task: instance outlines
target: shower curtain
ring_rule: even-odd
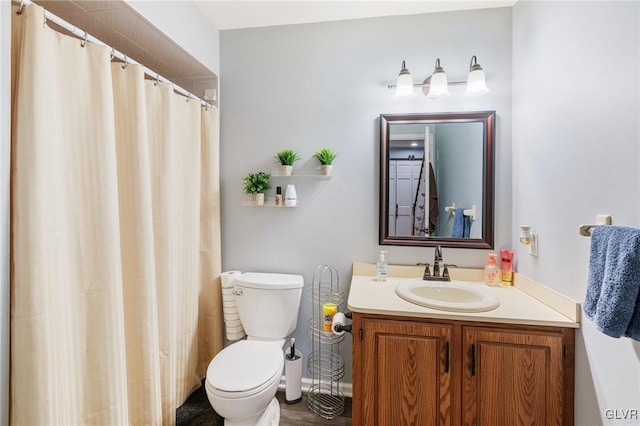
[[[220,289],[220,261],[218,112],[174,93],[170,84],[145,80],[140,66],[111,63],[110,49],[60,34],[46,25],[42,7],[30,5],[19,15],[12,9],[12,191],[11,366],[11,425],[155,425],[175,423],[175,410],[199,385],[210,359],[222,348]]]

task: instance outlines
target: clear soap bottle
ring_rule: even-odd
[[[376,280],[382,282],[387,280],[388,269],[387,266],[386,255],[387,251],[381,250],[379,256],[378,260],[376,264]]]
[[[501,280],[500,271],[496,263],[496,253],[489,253],[488,256],[487,264],[485,267],[484,281],[486,285],[491,286],[499,286]]]

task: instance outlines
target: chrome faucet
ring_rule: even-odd
[[[442,262],[442,251],[441,246],[437,245],[435,248],[434,253],[434,257],[433,276],[436,277],[440,277],[440,262]]]
[[[435,247],[434,258],[433,274],[431,274],[430,269],[429,263],[426,263],[423,280],[432,281],[450,281],[448,269],[446,264],[443,264],[442,276],[440,273],[440,265],[443,261],[442,250],[441,246],[438,245]]]

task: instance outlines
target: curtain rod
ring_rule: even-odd
[[[143,69],[144,73],[157,81],[167,82],[172,84],[173,90],[185,96],[190,99],[198,100],[202,106],[209,107],[214,107],[213,105],[174,83],[138,62],[130,58],[125,54],[110,46],[81,29],[43,8],[45,16],[45,22],[49,20],[62,27],[74,35],[80,37],[81,43],[91,42],[95,44],[102,45],[110,48],[112,56],[121,60],[126,64],[135,64],[140,65]],[[24,6],[34,4],[31,0],[12,1],[12,4],[20,6],[18,13],[21,14]]]

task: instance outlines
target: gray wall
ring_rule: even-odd
[[[352,262],[375,262],[378,249],[379,114],[383,113],[497,110],[496,248],[508,247],[511,240],[511,8],[484,10],[236,30],[221,31],[221,155],[223,270],[272,271],[303,274],[307,288],[311,284],[314,270],[320,264],[333,265],[338,269],[342,286],[349,287]],[[303,158],[296,167],[317,167],[317,161],[310,156],[325,145],[340,153],[333,166],[334,177],[327,181],[295,180],[301,205],[295,209],[256,208],[239,206],[243,198],[241,178],[249,172],[275,169],[273,154],[286,147],[296,149]],[[463,97],[463,87],[451,87],[451,97],[433,101],[421,95],[408,101],[395,100],[385,85],[395,82],[404,58],[416,81],[421,81],[433,71],[435,60],[439,56],[450,80],[466,79],[470,57],[475,54],[486,72],[491,93],[480,97]],[[385,246],[390,263],[413,264],[433,258],[433,249]],[[486,250],[444,249],[446,262],[478,267],[485,264]],[[305,293],[295,336],[306,356],[309,351],[306,327],[311,308]],[[351,338],[346,338],[340,348],[349,369],[344,381],[351,382]]]
[[[483,158],[483,145],[477,141],[482,141],[484,129],[483,123],[466,123],[462,125],[458,123],[443,123],[435,125],[435,144],[438,157],[436,171],[436,180],[438,187],[439,214],[438,227],[438,235],[450,236],[455,216],[444,210],[446,206],[451,206],[454,202],[457,208],[469,209],[476,204],[476,220],[471,222],[470,238],[481,238],[483,221],[482,202],[483,187],[482,183],[483,169],[482,161],[477,160]]]
[[[640,2],[520,2],[514,6],[513,167],[514,172],[513,245],[519,260],[519,271],[578,301],[584,301],[587,280],[590,239],[578,235],[578,225],[593,222],[597,214],[611,214],[614,224],[638,227],[640,223]],[[640,343],[626,338],[614,339],[599,333],[588,319],[584,318],[576,340],[576,392],[575,401],[576,425],[622,424],[638,424],[638,418],[621,419],[622,411],[617,412],[618,419],[608,419],[606,410],[640,409]],[[529,224],[540,234],[539,257],[528,256],[526,247],[518,244],[516,230],[519,224]]]

